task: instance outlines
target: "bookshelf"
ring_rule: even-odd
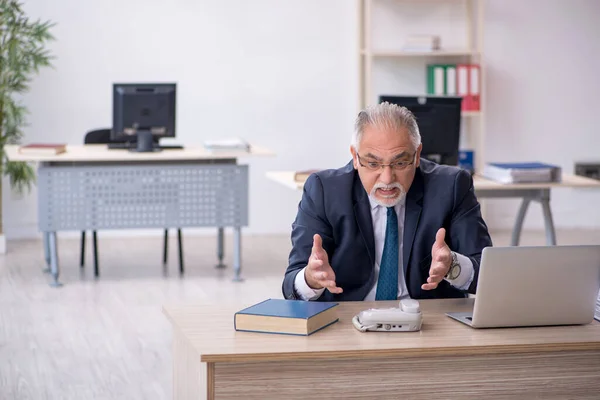
[[[484,149],[485,103],[487,93],[485,89],[485,68],[483,48],[484,0],[358,0],[359,33],[358,44],[359,74],[359,109],[377,103],[380,95],[427,96],[427,64],[478,64],[479,70],[480,108],[475,111],[462,111],[460,148],[474,150],[475,171],[481,171],[485,163]],[[438,35],[441,39],[440,49],[431,51],[404,51],[402,47],[409,35]]]
[[[461,50],[440,50],[433,52],[404,51],[378,51],[370,53],[373,58],[394,57],[420,57],[429,56],[434,57],[457,56],[466,56],[477,55],[480,53],[475,51]],[[366,51],[360,51],[364,54],[366,54]]]

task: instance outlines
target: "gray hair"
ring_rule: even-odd
[[[415,117],[412,112],[405,107],[400,106],[386,102],[368,107],[364,110],[360,111],[355,122],[355,129],[352,138],[352,146],[357,150],[365,128],[369,125],[383,129],[388,129],[399,132],[402,129],[407,129],[415,151],[421,143],[421,137]]]

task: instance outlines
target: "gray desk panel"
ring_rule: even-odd
[[[248,225],[248,166],[232,164],[181,163],[119,164],[88,165],[74,163],[61,165],[41,165],[38,170],[39,208],[39,226],[41,231],[48,232],[67,230],[84,230],[179,227],[239,227]]]

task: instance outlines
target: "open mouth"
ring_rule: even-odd
[[[396,197],[399,193],[399,189],[397,188],[383,189],[385,188],[378,188],[377,191],[382,197],[387,198],[392,197]]]

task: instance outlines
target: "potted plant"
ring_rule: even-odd
[[[8,176],[12,188],[19,192],[30,188],[35,179],[35,173],[32,166],[23,162],[9,162],[4,152],[4,144],[18,144],[22,138],[25,121],[26,108],[20,103],[18,97],[27,91],[31,80],[38,72],[41,67],[51,66],[50,62],[52,58],[44,45],[55,38],[49,33],[54,24],[48,21],[32,20],[23,11],[22,3],[16,0],[0,0],[0,168],[3,176]],[[4,252],[5,242],[2,220],[2,204],[0,200],[0,252]],[[0,195],[2,192],[2,179],[0,179]]]

